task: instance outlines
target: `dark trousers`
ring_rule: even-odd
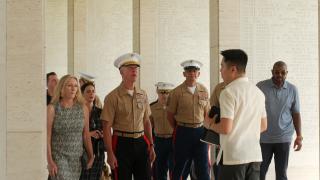
[[[210,180],[209,170],[208,149],[208,145],[200,141],[200,139],[203,135],[204,131],[203,127],[196,128],[192,128],[180,126],[177,126],[174,135],[174,162],[173,177],[172,175],[173,180],[179,180],[183,178],[183,176],[188,169],[190,169],[190,161],[194,161],[194,168],[196,175],[199,180]]]
[[[287,170],[289,158],[290,144],[292,143],[288,142],[286,143],[261,143],[261,149],[262,153],[263,161],[261,165],[260,180],[265,180],[266,174],[273,156],[274,154],[274,160],[276,176],[276,180],[287,180]]]
[[[251,162],[251,163],[235,165],[220,165],[219,174],[219,180],[259,180],[260,172],[260,162]]]
[[[212,166],[212,168],[214,175],[215,180],[218,180],[220,167],[219,163],[218,166],[215,162]]]
[[[173,169],[173,155],[172,138],[167,138],[155,137],[155,149],[156,155],[155,168],[156,166],[155,175],[155,179],[158,180],[167,180],[167,177],[168,169],[170,174],[171,174]]]
[[[146,137],[143,136],[139,138],[130,138],[117,136],[113,136],[112,141],[113,149],[118,163],[118,167],[113,170],[112,174],[114,180],[128,180],[132,179],[132,175],[136,180],[151,180],[151,167],[148,150],[149,148],[149,143]]]
[[[214,174],[214,179],[217,180],[218,180],[219,174],[220,166],[222,163],[223,159],[222,158],[224,157],[222,157],[218,165],[216,162],[212,165],[212,169]],[[211,149],[214,150],[216,155],[215,159],[217,159],[217,156],[219,152],[220,148],[219,148],[216,146],[215,146]]]

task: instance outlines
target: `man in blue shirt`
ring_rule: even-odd
[[[265,94],[268,125],[267,131],[263,132],[261,135],[260,143],[262,152],[263,160],[260,171],[260,179],[265,180],[266,175],[268,168],[274,154],[275,169],[276,171],[276,180],[287,180],[287,171],[290,147],[292,136],[296,131],[296,137],[293,148],[297,151],[301,150],[303,138],[301,132],[301,127],[300,106],[297,88],[292,84],[285,80],[288,72],[287,70],[287,66],[283,61],[279,61],[274,64],[272,71],[272,78],[267,80],[261,81],[257,85],[263,92]]]

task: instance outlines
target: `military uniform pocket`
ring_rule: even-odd
[[[201,107],[205,107],[207,105],[207,101],[205,100],[203,100],[199,99],[199,104]]]
[[[137,102],[137,106],[139,109],[143,109],[143,103],[141,102]]]

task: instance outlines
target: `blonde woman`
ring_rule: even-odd
[[[87,166],[88,170],[92,166],[94,159],[91,140],[89,132],[89,118],[88,111],[83,102],[77,78],[70,75],[65,75],[60,80],[56,88],[55,93],[51,102],[47,108],[47,153],[48,169],[51,180],[79,180],[81,169],[81,156],[83,153],[83,144],[88,154]]]

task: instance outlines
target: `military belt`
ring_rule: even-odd
[[[136,132],[128,132],[124,131],[114,130],[113,134],[118,136],[125,137],[134,138],[138,138],[144,135],[144,131]]]
[[[189,123],[177,122],[177,125],[185,127],[196,128],[202,127],[203,125],[202,121],[201,123]]]

